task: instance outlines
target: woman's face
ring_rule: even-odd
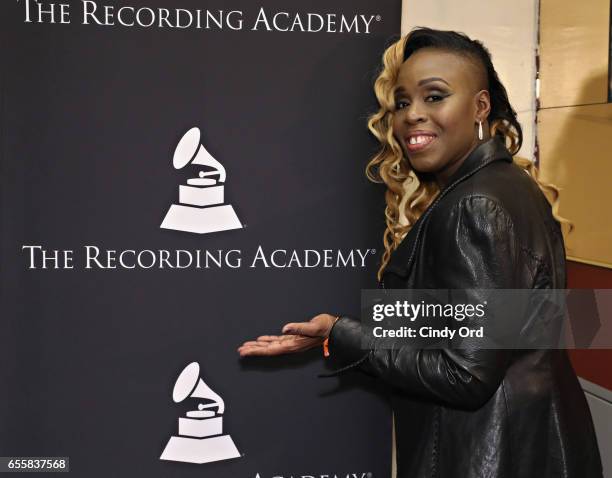
[[[446,184],[447,180],[469,154],[478,144],[478,119],[483,121],[484,140],[488,139],[488,125],[485,120],[490,110],[490,101],[483,69],[481,70],[471,61],[460,55],[433,48],[423,48],[412,54],[401,66],[395,89],[395,101],[396,109],[393,120],[393,132],[412,168],[418,172],[433,173],[440,185]]]

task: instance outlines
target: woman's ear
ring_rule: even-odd
[[[490,95],[488,90],[481,90],[475,95],[476,107],[476,119],[484,122],[488,118],[491,108]]]

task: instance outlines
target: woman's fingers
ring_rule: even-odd
[[[246,356],[253,355],[262,356],[279,355],[292,352],[291,348],[290,348],[283,344],[279,343],[269,343],[265,344],[247,345],[241,346],[238,350],[240,356]]]
[[[267,344],[270,342],[256,341],[247,341],[243,343],[242,346],[262,346]]]
[[[321,340],[308,337],[293,336],[281,336],[280,340],[270,341],[253,341],[245,342],[242,346],[237,349],[241,356],[254,355],[278,355],[299,352],[307,350],[318,344]]]
[[[259,337],[256,339],[257,341],[268,342],[272,342],[282,340],[286,340],[295,337],[295,335],[289,334],[285,335],[263,335]]]
[[[248,346],[244,347],[245,346],[238,348],[238,352],[241,357],[250,356],[258,356],[271,355],[275,355],[269,348],[265,347]]]
[[[279,338],[282,336],[268,335],[264,335],[257,337],[256,341],[267,342],[279,340]]]
[[[250,348],[256,350],[260,350],[264,349],[277,350],[278,347],[281,346],[286,348],[291,345],[288,341],[295,341],[296,336],[290,335],[292,336],[263,336],[254,341],[245,341],[239,349]]]
[[[275,342],[290,340],[294,339],[297,336],[293,335],[274,336],[272,335],[264,335],[259,337],[255,340],[247,341],[243,343],[243,346],[257,345],[259,346]]]

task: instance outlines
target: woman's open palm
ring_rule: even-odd
[[[282,329],[282,335],[263,335],[254,340],[245,342],[237,349],[241,357],[246,356],[269,356],[303,352],[317,346],[320,346],[328,336],[336,317],[329,314],[319,314],[307,322],[291,323],[285,324]]]

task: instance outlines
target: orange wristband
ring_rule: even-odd
[[[329,338],[326,338],[323,343],[323,353],[324,357],[328,357],[330,355],[328,346]]]
[[[329,350],[328,343],[329,345],[329,336],[324,340],[323,345],[323,351],[324,357],[328,357],[330,355]],[[332,325],[332,328],[340,318],[340,316],[337,316],[334,321]],[[331,333],[331,328],[330,331]]]

